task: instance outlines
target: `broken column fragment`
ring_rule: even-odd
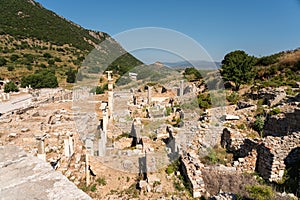
[[[42,160],[45,161],[46,161],[46,159],[45,146],[44,141],[46,137],[45,133],[44,135],[40,135],[36,136],[36,140],[38,141],[38,148],[37,157]]]

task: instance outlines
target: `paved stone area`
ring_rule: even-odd
[[[53,170],[49,163],[44,162],[36,157],[27,155],[24,151],[17,147],[11,146],[0,146],[0,194],[1,200],[42,199],[60,200],[58,199],[67,200],[90,200],[91,198],[85,193],[77,188],[74,183],[70,182],[67,178],[60,173]]]

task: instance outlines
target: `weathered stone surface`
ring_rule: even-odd
[[[64,176],[61,173],[54,171],[48,163],[42,161],[35,157],[27,155],[25,152],[17,147],[11,146],[0,146],[0,193],[1,199],[5,200],[16,199],[14,200],[23,199],[64,199],[71,200],[92,199],[86,194],[80,190]]]
[[[282,88],[278,88],[274,90],[273,88],[263,88],[259,91],[259,95],[258,97],[259,99],[263,99],[268,102],[266,103],[271,107],[277,104],[286,97],[286,94],[284,89]]]
[[[241,118],[239,116],[231,115],[230,116],[229,114],[225,116],[225,120],[238,120]]]
[[[182,166],[183,175],[190,184],[191,186],[193,197],[194,198],[198,198],[202,196],[205,192],[206,190],[204,182],[202,172],[201,174],[201,169],[204,167],[200,162],[197,155],[194,153],[193,152],[189,152],[187,156],[183,157],[182,156],[180,160],[181,162],[181,168]]]
[[[290,134],[290,133],[300,131],[299,120],[300,122],[300,109],[298,108],[296,108],[292,110],[291,111],[284,114],[275,115],[270,117],[267,121],[264,128],[264,133],[265,135],[278,136],[284,136]]]

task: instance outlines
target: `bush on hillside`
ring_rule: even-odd
[[[14,92],[18,92],[19,90],[16,84],[15,83],[10,81],[11,82],[6,83],[4,87],[4,91],[5,93]]]
[[[39,70],[41,71],[36,71],[36,73],[23,77],[21,81],[21,87],[25,87],[30,85],[33,89],[44,88],[54,88],[58,87],[58,81],[56,75],[55,77],[55,72],[48,70]]]

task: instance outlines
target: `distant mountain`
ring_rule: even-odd
[[[117,66],[120,71],[123,67],[134,66],[143,63],[128,53],[114,40],[106,33],[84,29],[80,26],[60,16],[53,12],[46,9],[40,4],[32,0],[0,0],[0,70],[1,78],[5,78],[20,79],[20,77],[33,72],[42,68],[50,68],[55,70],[59,80],[63,80],[65,71],[69,68],[79,68],[84,59],[98,44],[107,39],[117,49],[126,54],[118,58],[115,63],[111,63],[111,68]],[[108,52],[101,52],[104,54]]]
[[[204,61],[200,60],[198,61],[188,61],[170,62],[163,62],[166,66],[179,68],[194,67],[200,69],[205,69],[203,70],[209,69],[213,69],[220,68],[221,64],[221,62],[216,62]]]

